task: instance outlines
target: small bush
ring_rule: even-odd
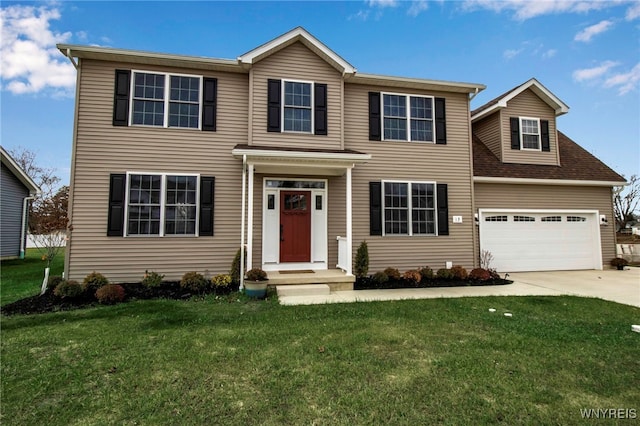
[[[52,276],[48,279],[46,291],[49,292],[54,292],[56,287],[61,283],[65,281],[61,276]]]
[[[386,274],[389,280],[400,280],[401,276],[399,271],[397,268],[393,268],[389,267],[384,270],[383,273]]]
[[[143,278],[142,283],[145,287],[151,288],[159,286],[162,282],[163,279],[165,275],[161,275],[153,271],[149,272],[147,271],[146,270]]]
[[[498,280],[502,278],[500,276],[496,269],[488,269],[487,271],[489,272],[491,281],[492,280]]]
[[[105,276],[100,273],[94,271],[86,276],[83,281],[83,285],[85,289],[89,294],[93,294],[101,287],[110,283]]]
[[[439,279],[446,280],[451,280],[455,278],[454,274],[453,273],[450,269],[443,268],[439,269],[438,269],[436,273],[436,277]]]
[[[626,259],[622,258],[616,258],[618,257],[611,259],[610,264],[611,266],[616,267],[623,267],[628,265],[629,263]]]
[[[209,283],[207,279],[201,274],[196,272],[186,272],[183,276],[180,282],[180,285],[182,288],[192,292],[200,293],[206,291]]]
[[[99,303],[106,304],[114,304],[119,303],[123,301],[125,297],[125,292],[124,288],[120,285],[116,284],[108,284],[101,287],[96,291],[95,296]]]
[[[373,275],[372,279],[375,284],[379,286],[384,284],[388,282],[389,278],[387,274],[383,272],[377,272]]]
[[[417,271],[419,270],[409,270],[403,273],[403,279],[407,281],[409,283],[414,285],[418,284],[421,280],[421,274]]]
[[[232,282],[231,276],[228,274],[218,274],[220,275],[215,275],[211,280],[212,287],[215,289],[226,289],[230,287]]]
[[[56,287],[54,291],[54,295],[61,298],[66,299],[72,299],[76,298],[80,296],[84,293],[84,286],[74,280],[62,280]]]
[[[419,272],[421,276],[423,281],[433,280],[434,278],[434,274],[433,269],[427,266],[425,267],[420,269]]]
[[[488,270],[481,268],[474,268],[469,274],[468,278],[475,281],[486,281],[490,279],[491,279],[491,275]]]
[[[249,281],[264,281],[268,280],[266,272],[260,268],[256,267],[246,272],[245,279]]]
[[[232,279],[232,283],[237,285],[240,283],[241,273],[241,249],[238,249],[233,260],[229,273]],[[245,266],[246,264],[246,256],[247,254],[245,249]]]
[[[354,265],[355,276],[359,278],[367,276],[369,267],[369,263],[368,246],[366,241],[362,241],[357,250]]]
[[[455,265],[451,268],[451,272],[456,280],[465,280],[468,278],[468,274],[467,270],[463,267],[459,265]]]

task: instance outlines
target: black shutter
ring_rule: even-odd
[[[549,152],[550,152],[550,146],[549,125],[549,121],[547,120],[542,120],[540,121],[541,127],[541,139],[542,151]]]
[[[268,119],[267,130],[269,132],[281,132],[281,80],[268,79],[268,114],[267,121]]]
[[[199,236],[214,236],[214,207],[215,177],[209,177],[201,176],[200,181],[200,196],[199,219]]]
[[[369,92],[369,140],[381,141],[381,96],[379,92]]]
[[[370,235],[382,235],[382,186],[381,182],[369,182],[370,198]]]
[[[435,118],[436,144],[446,144],[446,126],[445,103],[445,98],[435,98]]]
[[[115,70],[114,96],[113,119],[113,126],[128,126],[130,79],[131,71],[127,70]]]
[[[118,236],[122,237],[124,234],[125,195],[126,191],[126,174],[111,174],[110,177],[109,196],[108,207],[108,217],[107,236]]]
[[[447,184],[437,184],[437,203],[438,231],[438,235],[449,235],[448,212],[448,193]]]
[[[519,118],[517,117],[510,117],[511,140],[511,149],[518,150],[520,149],[520,139]]]
[[[202,131],[216,131],[217,97],[217,78],[203,78],[203,94],[202,117]]]
[[[327,85],[316,83],[314,86],[314,133],[317,135],[327,135]]]

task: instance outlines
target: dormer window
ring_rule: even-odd
[[[283,113],[284,131],[300,132],[311,133],[312,125],[312,83],[292,81],[284,81],[284,98]]]
[[[267,132],[304,133],[318,135],[327,135],[328,131],[327,124],[327,84],[322,83],[290,80],[269,79],[267,87]]]
[[[540,125],[539,119],[535,118],[530,118],[520,117],[521,139],[521,149],[526,150],[540,150]]]

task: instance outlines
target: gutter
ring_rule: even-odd
[[[35,199],[35,196],[28,196],[23,199],[22,217],[21,224],[21,230],[20,251],[19,258],[24,260],[25,256],[25,248],[26,228],[28,224],[28,220],[27,213],[28,202]]]

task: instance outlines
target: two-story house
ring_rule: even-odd
[[[275,275],[277,271],[321,271],[341,268],[350,283],[353,253],[362,240],[368,242],[371,271],[394,267],[404,270],[428,265],[435,269],[454,263],[470,268],[478,265],[481,250],[490,250],[500,271],[598,268],[615,253],[614,230],[602,224],[612,218],[611,187],[625,180],[556,130],[555,118],[569,108],[534,79],[471,113],[470,101],[485,85],[376,75],[362,73],[302,28],[297,28],[232,60],[163,54],[86,46],[58,45],[78,69],[70,196],[70,232],[65,268],[69,277],[76,280],[95,270],[116,281],[139,281],[145,270],[154,270],[173,280],[192,270],[211,274],[227,272],[236,251],[242,244],[247,250],[246,269],[256,265]]]

